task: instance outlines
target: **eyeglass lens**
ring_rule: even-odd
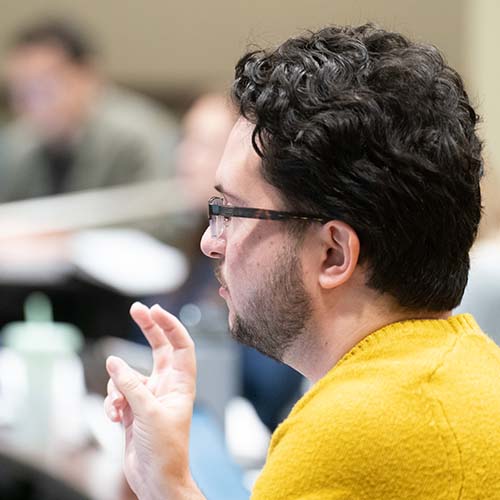
[[[224,216],[220,215],[211,214],[209,222],[211,234],[212,238],[217,238],[221,236],[224,228]],[[222,198],[213,197],[210,201],[211,205],[215,205],[222,206],[223,202]]]

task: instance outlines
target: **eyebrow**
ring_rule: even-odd
[[[243,206],[246,206],[246,204],[242,199],[235,195],[227,191],[223,188],[222,184],[218,184],[214,186],[215,190],[226,197],[227,197],[234,201]]]

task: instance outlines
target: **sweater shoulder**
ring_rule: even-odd
[[[500,458],[500,441],[493,452],[487,444],[495,432],[493,428],[500,417],[500,387],[494,381],[500,379],[500,366],[497,348],[482,333],[425,329],[416,331],[400,329],[392,340],[375,336],[367,340],[315,385],[295,407],[288,418],[274,434],[265,468],[256,490],[267,492],[278,476],[298,479],[279,484],[289,496],[280,496],[278,489],[271,495],[254,498],[306,498],[306,493],[330,491],[326,497],[319,493],[313,498],[457,498],[462,490],[473,495],[478,487],[491,488],[500,481],[500,476],[488,463],[497,463]],[[474,419],[463,411],[468,399],[473,402]],[[479,467],[483,471],[480,478],[475,476]],[[470,399],[475,390],[479,397]]]

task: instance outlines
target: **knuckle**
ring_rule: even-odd
[[[138,386],[139,385],[137,380],[131,377],[127,377],[122,380],[122,384],[121,384],[125,393],[136,390]]]

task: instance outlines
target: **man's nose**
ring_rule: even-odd
[[[225,239],[220,237],[216,238],[212,237],[211,232],[208,226],[201,239],[200,244],[201,251],[207,256],[214,259],[220,259],[224,257],[226,243]]]

